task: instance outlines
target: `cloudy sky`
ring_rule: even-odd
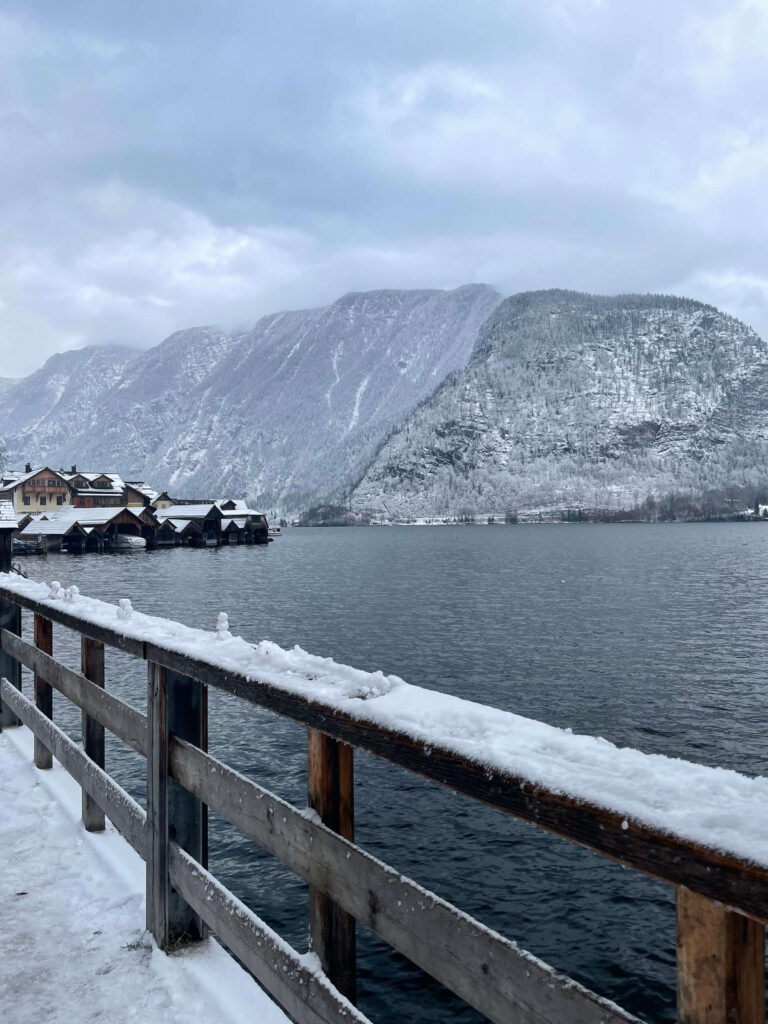
[[[0,21],[0,377],[28,374],[54,352],[93,343],[153,345],[177,328],[204,323],[241,324],[280,308],[325,304],[346,291],[387,287],[448,287],[483,280],[506,292],[557,286],[601,292],[664,291],[712,301],[768,335],[768,4],[765,0],[602,2],[595,0],[145,0],[105,3],[101,0],[5,0]]]

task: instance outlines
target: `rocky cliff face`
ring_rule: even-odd
[[[693,301],[664,296],[599,297],[560,291],[544,291],[513,296],[503,302],[484,325],[466,369],[455,372],[391,433],[353,491],[354,508],[384,508],[399,516],[540,507],[629,507],[649,496],[689,490],[701,491],[731,484],[764,484],[768,477],[768,347],[752,330],[716,309]]]
[[[0,430],[13,464],[44,461],[68,467],[74,461],[83,470],[110,468],[129,478],[146,478],[180,496],[247,495],[264,508],[298,509],[345,492],[369,463],[383,437],[451,372],[466,366],[481,326],[502,299],[493,289],[479,284],[450,291],[384,291],[347,295],[326,308],[266,316],[252,330],[227,333],[211,327],[182,331],[141,355],[94,349],[53,357],[39,373],[9,386],[0,417]]]

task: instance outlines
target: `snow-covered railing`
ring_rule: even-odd
[[[3,726],[22,720],[36,735],[35,762],[44,769],[55,755],[83,786],[85,827],[103,829],[105,813],[147,861],[147,924],[162,948],[212,929],[297,1022],[365,1020],[355,1008],[354,920],[358,920],[495,1022],[629,1022],[631,1015],[585,989],[358,848],[354,841],[353,748],[358,747],[677,887],[679,1020],[692,1024],[764,1022],[764,925],[768,918],[768,781],[619,747],[408,684],[396,677],[367,672],[265,642],[255,646],[231,634],[223,613],[212,633],[137,612],[123,599],[117,607],[60,587],[0,574],[0,722]],[[300,811],[206,753],[206,686],[213,686],[293,719],[308,728],[309,803],[315,814]],[[289,947],[206,871],[204,859],[207,806],[228,820],[310,884],[310,939],[323,971]],[[116,647],[148,662],[148,716],[104,691],[104,645]],[[104,771],[104,727],[147,758],[147,814]],[[53,687],[84,710],[83,749],[51,722]],[[82,634],[82,673],[75,672],[51,658],[53,622]],[[35,672],[34,703],[19,693],[20,665]],[[34,645],[20,638],[21,608],[35,613]]]

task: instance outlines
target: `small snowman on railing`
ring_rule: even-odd
[[[217,640],[224,641],[232,638],[232,635],[229,629],[228,617],[227,613],[222,611],[218,616],[216,626],[216,632]]]
[[[117,610],[117,616],[119,619],[126,620],[130,619],[133,611],[130,599],[120,599]]]

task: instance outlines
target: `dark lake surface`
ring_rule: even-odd
[[[78,585],[83,593],[114,602],[128,596],[136,609],[213,630],[219,610],[228,612],[231,631],[254,641],[268,639],[362,667],[398,674],[409,681],[627,745],[754,774],[768,773],[768,527],[761,524],[292,529],[266,548],[176,549],[120,555],[56,556],[23,560],[29,577]],[[674,900],[669,888],[359,752],[356,756],[356,833],[359,844],[557,967],[650,1021],[674,1021]],[[210,751],[302,807],[306,801],[306,735],[299,727],[221,694],[211,693]],[[211,823],[210,868],[300,951],[306,950],[306,887],[215,817]],[[360,1005],[376,1022],[471,1022],[481,1018],[362,930],[359,937]],[[108,649],[107,686],[145,710],[146,666]],[[108,742],[108,769],[143,803],[143,763],[117,741]],[[77,666],[79,648],[68,631],[55,627],[55,653]],[[58,696],[54,714],[75,735],[79,735],[79,719]]]

